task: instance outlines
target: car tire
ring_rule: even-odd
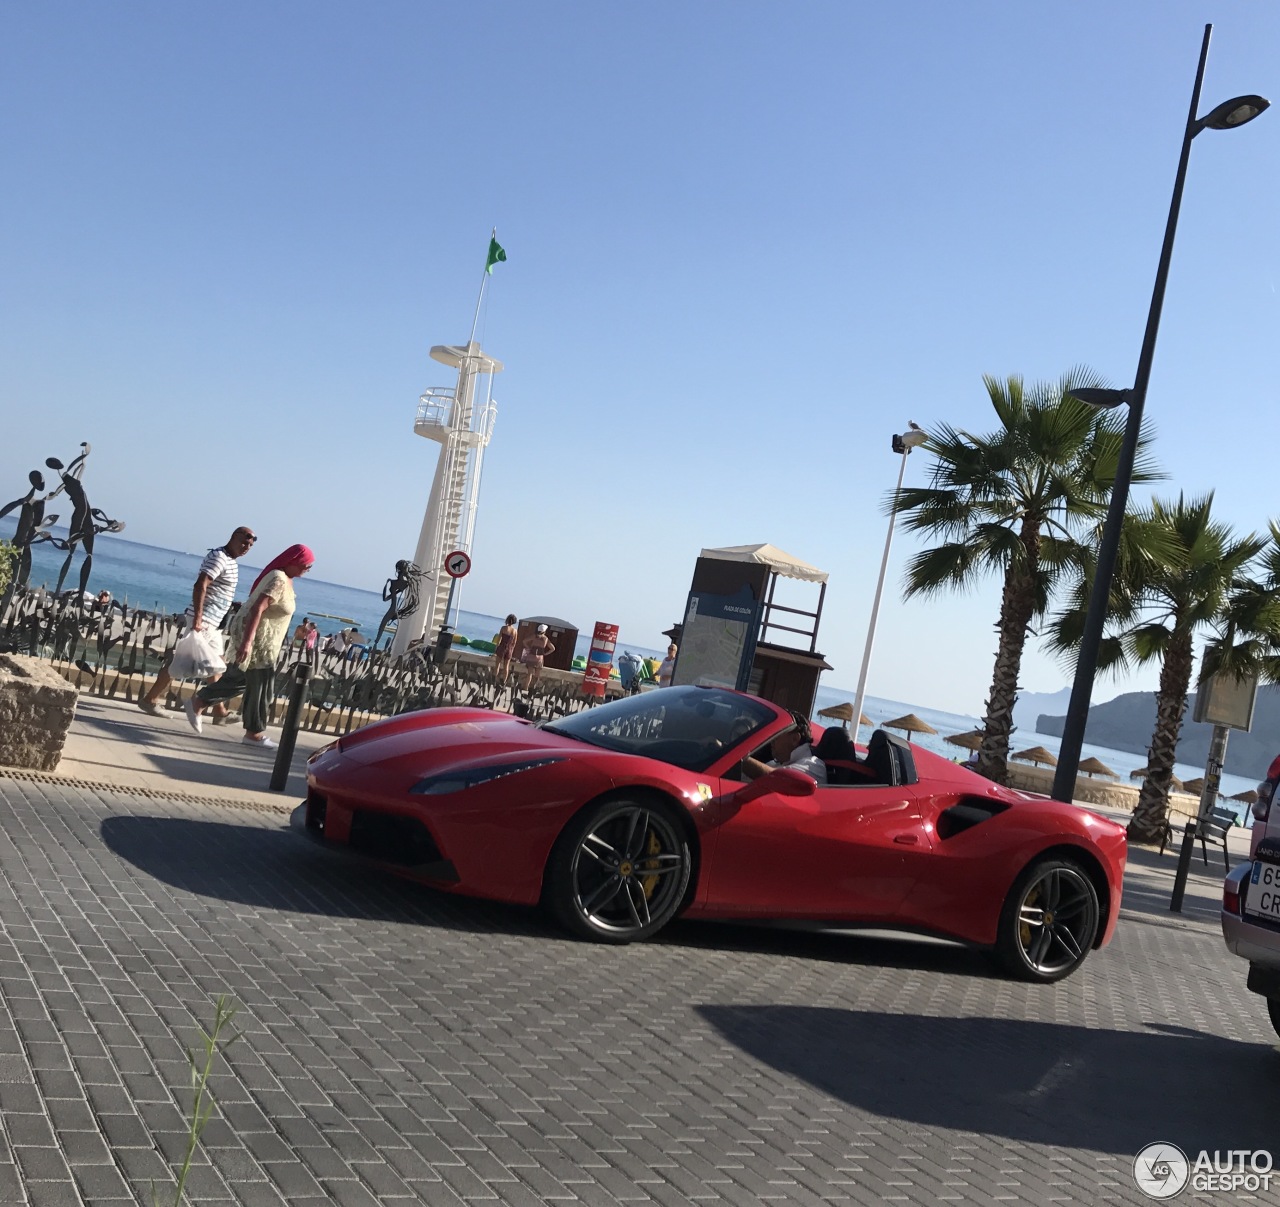
[[[1267,1001],[1269,1016],[1274,1029],[1280,1036],[1280,998],[1273,997],[1269,997]]]
[[[995,953],[1003,968],[1017,979],[1047,984],[1062,979],[1079,967],[1093,947],[1102,920],[1096,889],[1087,871],[1071,859],[1047,858],[1034,861],[1018,876],[1007,897],[1000,916]]]
[[[684,823],[675,806],[658,798],[609,798],[587,808],[570,822],[555,844],[545,872],[543,901],[553,915],[569,932],[594,941],[617,944],[647,939],[666,925],[685,903],[692,867],[692,854]]]

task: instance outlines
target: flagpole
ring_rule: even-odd
[[[486,252],[486,265],[482,275],[481,284],[469,339],[468,343],[474,342],[474,338],[478,322],[486,281],[489,275],[488,252]],[[496,240],[496,227],[492,229],[491,240]]]

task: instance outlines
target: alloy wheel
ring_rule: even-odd
[[[1030,971],[1040,978],[1055,979],[1067,973],[1084,959],[1091,947],[1097,932],[1099,911],[1096,893],[1086,875],[1072,864],[1054,862],[1040,866],[1025,884],[1017,906],[1017,938],[1023,960]]]
[[[595,815],[576,844],[569,868],[573,907],[578,916],[595,934],[620,939],[641,937],[666,921],[677,910],[687,884],[689,869],[688,844],[676,823],[662,810],[634,802],[621,802]]]

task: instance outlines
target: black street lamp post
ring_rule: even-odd
[[[1051,797],[1069,803],[1073,796],[1099,652],[1140,431],[1192,140],[1204,129],[1230,129],[1250,121],[1270,105],[1266,99],[1253,95],[1238,97],[1221,104],[1203,118],[1196,118],[1213,25],[1205,26],[1203,41],[1135,382],[1131,390],[1081,390],[1073,392],[1083,403],[1110,408],[1127,402],[1128,416],[1097,558],[1096,570],[1079,650],[1076,672],[1065,722]]]

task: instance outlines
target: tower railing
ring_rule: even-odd
[[[447,429],[455,397],[455,389],[448,387],[433,387],[428,389],[420,396],[415,419],[415,430],[425,427],[442,430]]]

